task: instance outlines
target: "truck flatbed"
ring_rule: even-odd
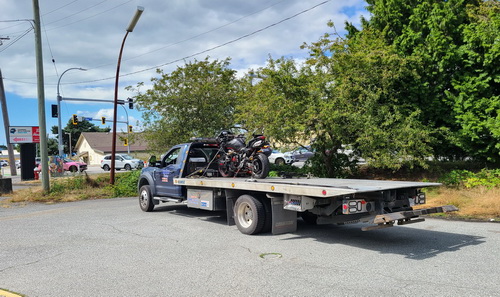
[[[250,190],[284,194],[299,195],[304,195],[314,197],[324,197],[324,198],[361,193],[377,192],[391,190],[407,188],[419,188],[440,186],[440,183],[421,182],[399,181],[374,180],[352,179],[312,178],[273,178],[259,179],[237,178],[214,178],[180,178],[174,179],[174,184],[180,185],[200,187],[231,189]]]

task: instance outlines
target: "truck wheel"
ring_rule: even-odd
[[[153,199],[151,194],[150,187],[149,185],[145,185],[140,188],[139,197],[139,202],[141,210],[142,210],[146,212],[150,212],[153,210],[154,206]]]
[[[264,206],[260,201],[253,197],[249,195],[241,195],[237,200],[234,207],[234,217],[238,230],[242,233],[252,235],[259,233],[263,229],[265,222],[265,216],[266,212]]]
[[[125,164],[124,169],[128,171],[132,170],[131,169],[131,168],[130,164]]]
[[[266,155],[258,153],[255,157],[252,163],[253,167],[252,174],[253,177],[258,179],[262,179],[267,177],[269,173],[270,169],[270,163]]]
[[[109,165],[105,164],[107,165],[105,165],[101,168],[105,171],[109,171],[110,169]]]

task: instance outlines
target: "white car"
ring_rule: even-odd
[[[115,169],[117,170],[126,169],[124,170],[140,169],[144,167],[144,163],[141,159],[136,159],[126,154],[116,154],[115,157]],[[105,156],[101,162],[101,168],[105,171],[109,171],[111,168],[111,154]]]
[[[271,155],[268,157],[269,161],[271,164],[282,165],[287,164],[289,165],[293,163],[293,161],[291,153],[287,152],[286,153],[282,153],[276,150],[273,150]]]
[[[5,167],[9,165],[9,162],[6,160],[0,160],[0,165],[1,167]]]

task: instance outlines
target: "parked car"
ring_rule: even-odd
[[[64,171],[76,172],[80,171],[81,172],[87,170],[87,165],[85,162],[75,161],[67,158],[63,158],[63,167]],[[41,170],[42,165],[40,162],[34,170],[40,172]]]
[[[124,170],[140,169],[144,167],[144,163],[141,159],[136,159],[126,154],[116,154],[115,157],[115,169],[117,170],[126,169]],[[111,168],[111,154],[109,154],[104,157],[101,161],[101,168],[105,171],[109,171]]]
[[[20,160],[16,160],[15,163],[17,169],[20,169],[21,165]]]
[[[314,152],[309,145],[304,147],[301,146],[292,151],[291,152],[291,157],[294,163],[295,162],[304,162],[306,161],[314,155]]]
[[[3,167],[5,167],[9,165],[9,162],[6,160],[0,160],[0,165]]]
[[[291,158],[291,153],[287,152],[288,153],[283,153],[276,150],[273,150],[271,154],[268,158],[271,164],[282,165],[287,164],[289,165],[293,163],[292,156]]]
[[[65,158],[63,160],[63,166],[65,171],[76,172],[79,170],[81,172],[83,172],[85,170],[87,170],[87,164],[83,162],[75,161]]]

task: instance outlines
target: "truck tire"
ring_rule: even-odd
[[[260,201],[253,197],[249,195],[242,195],[237,199],[233,210],[234,212],[234,219],[238,229],[242,233],[252,235],[256,234],[262,231],[265,223],[265,218],[266,212],[264,206]]]
[[[124,169],[128,171],[132,170],[131,169],[131,165],[129,164],[125,164]]]
[[[270,164],[269,160],[267,156],[261,153],[257,154],[252,162],[253,168],[252,173],[252,177],[259,179],[262,179],[267,177],[269,173],[270,169]]]
[[[105,171],[110,171],[110,169],[109,165],[105,164],[106,165],[103,165],[102,169]]]
[[[153,210],[154,206],[153,199],[149,185],[145,185],[140,188],[139,195],[139,202],[141,210],[145,212],[150,212]]]

